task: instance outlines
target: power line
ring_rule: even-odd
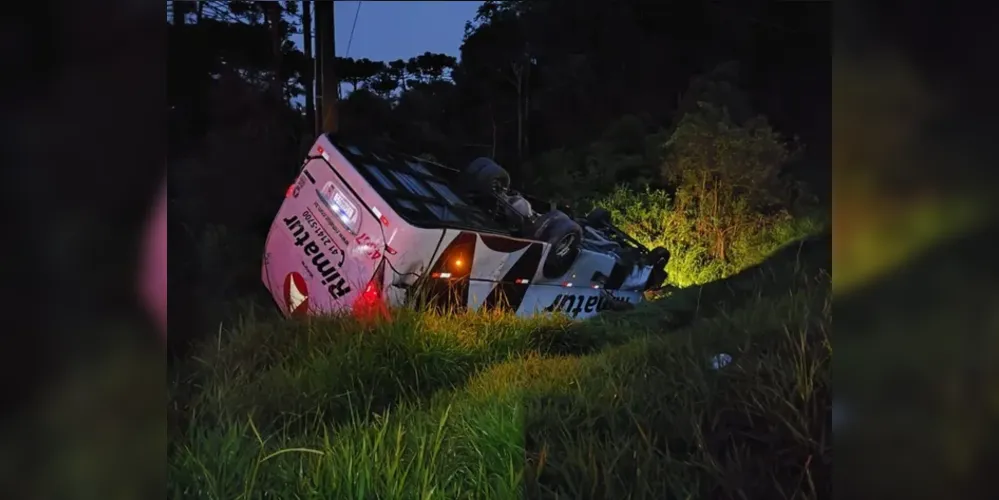
[[[352,27],[349,37],[347,46],[344,58],[348,57],[358,18],[359,12],[361,7],[362,1],[358,0],[354,18],[353,20]]]

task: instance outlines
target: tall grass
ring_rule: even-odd
[[[791,291],[775,296],[754,294],[737,309],[723,308],[670,332],[671,298],[578,324],[557,316],[523,319],[492,313],[436,315],[397,310],[392,322],[366,326],[342,317],[289,322],[249,315],[196,348],[197,356],[176,370],[172,384],[169,498],[601,498],[817,498],[829,495],[829,327],[828,277],[800,275]],[[708,362],[718,352],[730,353],[735,361],[718,371]]]

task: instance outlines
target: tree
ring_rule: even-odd
[[[384,71],[373,77],[369,84],[370,89],[376,94],[384,99],[390,99],[392,95],[399,87],[399,82],[391,73]]]
[[[407,80],[408,80],[407,65],[406,60],[398,59],[389,62],[387,66],[386,75],[397,82],[397,87],[403,92],[408,89]]]
[[[747,93],[738,88],[739,84],[739,65],[737,61],[727,61],[716,66],[708,73],[692,77],[688,89],[678,101],[672,123],[675,128],[687,113],[700,111],[700,103],[707,102],[717,107],[726,109],[734,123],[741,124],[754,116],[752,110]]]
[[[708,245],[711,257],[724,264],[727,260],[728,245],[736,231],[745,231],[753,226],[766,223],[765,216],[781,209],[785,185],[780,176],[781,170],[797,151],[791,149],[760,115],[749,119],[742,125],[735,123],[727,109],[707,102],[700,102],[698,111],[686,113],[665,145],[666,154],[662,169],[665,179],[676,187],[675,211],[690,215],[690,232]]]
[[[381,72],[385,71],[386,66],[385,63],[370,60],[366,58],[358,59],[337,57],[337,64],[338,71],[342,80],[352,85],[351,92],[356,91],[361,84],[369,82],[373,78]]]
[[[284,94],[284,86],[281,76],[282,72],[281,68],[283,49],[283,41],[285,37],[285,27],[282,18],[283,10],[282,5],[278,2],[260,2],[256,4],[264,11],[269,27],[272,46],[272,53],[273,57],[271,70],[273,74],[271,83],[272,93],[277,101],[282,101]]]
[[[476,20],[477,24],[467,26],[465,39],[461,48],[462,63],[471,79],[480,81],[481,89],[490,101],[491,108],[512,108],[515,126],[514,141],[514,158],[517,165],[516,169],[521,179],[533,176],[526,170],[525,160],[528,155],[528,132],[530,128],[531,90],[531,74],[536,62],[527,34],[522,10],[517,2],[498,2],[488,1],[480,7]]]
[[[386,65],[384,62],[369,60],[371,59],[363,58],[362,59],[356,60],[353,68],[357,82],[366,84],[382,72],[385,71]]]
[[[406,70],[413,79],[420,83],[427,83],[440,80],[444,78],[447,71],[452,70],[457,66],[457,58],[443,54],[437,54],[429,52],[423,54],[409,59],[406,64]]]

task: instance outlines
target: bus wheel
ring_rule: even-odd
[[[655,289],[661,286],[667,277],[666,267],[670,258],[670,252],[665,248],[661,247],[657,247],[648,254],[647,261],[652,269],[645,288],[647,290]]]
[[[536,226],[536,232],[534,236],[538,239],[549,243],[550,249],[543,265],[542,272],[545,278],[552,279],[562,276],[569,270],[579,254],[582,237],[582,230],[579,224],[560,211],[552,211],[541,218]]]
[[[499,194],[504,192],[510,187],[511,181],[509,173],[494,161],[491,158],[481,157],[472,161],[463,172],[463,176],[466,189],[475,193],[484,194]]]
[[[600,228],[608,226],[612,223],[612,218],[610,212],[605,209],[597,207],[593,209],[586,217],[586,222],[592,226]]]

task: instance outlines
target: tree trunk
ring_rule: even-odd
[[[320,57],[322,85],[321,97],[322,119],[322,132],[334,134],[338,131],[337,98],[337,90],[338,84],[334,69],[335,60],[334,17],[334,6],[332,1],[318,1],[315,6],[316,10],[316,25],[317,47]]]
[[[276,103],[281,103],[284,99],[284,87],[281,76],[282,50],[282,43],[284,36],[281,23],[282,7],[279,2],[263,2],[268,23],[270,27],[273,60],[271,69],[273,73],[271,85],[271,89]]]
[[[531,128],[529,119],[530,113],[530,81],[531,63],[529,58],[527,64],[524,74],[524,125],[524,132],[523,145],[524,155],[530,157],[530,146],[529,141]]]
[[[304,54],[309,63],[306,69],[305,101],[306,115],[306,127],[311,130],[311,135],[313,139],[318,135],[318,124],[316,120],[315,95],[315,60],[313,56],[312,35],[313,26],[311,9],[313,3],[309,1],[303,1],[302,19]]]
[[[726,259],[726,249],[725,236],[724,231],[719,230],[717,233],[716,249],[717,257],[720,262],[724,263]]]
[[[490,102],[490,115],[492,127],[492,139],[491,154],[490,158],[494,160],[496,159],[497,141],[497,127],[494,108]]]
[[[517,98],[518,96],[517,115],[517,153],[518,165],[523,162],[522,145],[522,128],[523,114],[522,105],[520,101],[520,92],[518,88]]]
[[[174,25],[179,27],[186,24],[186,15],[190,10],[190,2],[179,1],[175,1],[172,3],[173,11],[173,21]]]
[[[707,172],[703,172],[702,177],[701,190],[698,194],[696,210],[697,209],[697,220],[696,224],[699,235],[707,242],[710,236],[706,227],[707,211],[708,207],[707,192]]]
[[[715,179],[712,194],[713,194],[712,213],[712,225],[717,235],[716,256],[720,261],[724,262],[725,247],[724,242],[724,234],[720,228],[721,224],[719,217],[719,213],[718,192],[719,188],[717,179]]]
[[[523,108],[522,85],[522,68],[514,64],[513,71],[516,80],[517,114],[517,127],[516,144],[518,168],[518,172],[522,174],[523,154]],[[523,180],[523,175],[519,175],[520,179]]]

